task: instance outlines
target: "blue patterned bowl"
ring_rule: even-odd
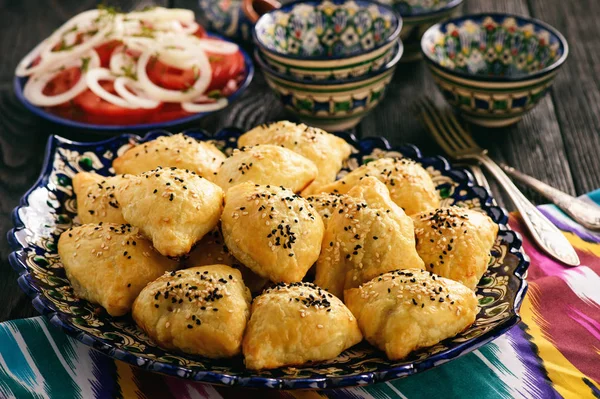
[[[304,79],[323,80],[334,80],[349,76],[357,76],[358,73],[365,74],[376,70],[384,64],[383,60],[392,52],[399,36],[402,24],[401,19],[391,8],[368,0],[327,0],[322,2],[313,0],[301,0],[264,14],[257,22],[254,29],[254,40],[263,55],[263,59],[274,68],[285,69],[290,76],[302,75]]]
[[[354,127],[373,109],[382,101],[403,52],[402,42],[398,41],[392,54],[385,64],[374,71],[354,77],[348,77],[343,79],[322,81],[316,81],[291,77],[285,73],[268,65],[260,52],[255,49],[255,58],[262,70],[268,84],[278,96],[286,108],[296,114],[299,119],[309,125],[319,127],[327,131],[343,131]]]
[[[442,157],[424,157],[416,147],[409,145],[392,148],[383,138],[367,138],[359,141],[348,135],[341,135],[358,150],[345,164],[340,176],[368,161],[383,156],[405,156],[420,162],[431,175],[441,197],[443,206],[456,205],[481,210],[488,215],[501,227],[490,258],[489,268],[476,289],[480,310],[473,325],[455,337],[416,352],[401,361],[388,361],[383,354],[363,342],[329,361],[298,368],[282,368],[258,372],[245,369],[241,358],[225,360],[213,360],[166,351],[154,345],[129,317],[114,318],[95,306],[74,296],[57,253],[57,241],[61,233],[73,225],[76,214],[76,202],[70,179],[79,171],[94,171],[103,175],[112,175],[111,162],[117,155],[133,144],[150,140],[168,133],[158,130],[145,136],[125,135],[94,143],[78,143],[54,136],[50,136],[42,172],[37,182],[25,195],[13,213],[14,229],[7,234],[12,251],[8,260],[19,275],[19,285],[33,300],[34,307],[49,318],[50,322],[76,339],[111,357],[148,370],[197,381],[243,387],[289,389],[319,389],[368,384],[408,376],[437,366],[474,350],[505,332],[521,320],[517,314],[528,285],[523,278],[529,263],[522,251],[520,237],[506,226],[508,215],[496,206],[489,193],[482,187],[474,185],[472,175],[463,169],[454,168]],[[227,153],[237,146],[237,138],[242,132],[236,129],[225,129],[212,137],[198,130],[185,133],[201,140],[213,140]]]
[[[423,36],[421,48],[436,83],[449,103],[462,112],[465,118],[476,124],[488,127],[501,127],[517,123],[527,111],[533,108],[548,91],[559,69],[564,63],[568,54],[568,45],[565,38],[554,28],[536,19],[508,14],[492,13],[465,16],[449,20],[431,27]]]
[[[198,6],[200,11],[199,16],[200,21],[203,26],[210,30],[231,38],[244,41],[250,41],[253,24],[245,15],[242,9],[242,0],[198,0]]]

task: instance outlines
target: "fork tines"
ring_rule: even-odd
[[[451,110],[447,109],[441,110],[437,107],[429,97],[423,97],[417,101],[417,108],[423,121],[439,145],[452,157],[456,157],[462,153],[471,152],[480,152],[483,150],[475,143],[470,134],[463,129]]]

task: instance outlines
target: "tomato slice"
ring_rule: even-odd
[[[78,67],[71,67],[67,68],[60,72],[48,82],[43,90],[43,94],[51,96],[59,95],[66,92],[74,86],[79,80],[81,76],[81,69]]]
[[[147,69],[147,73],[150,80],[154,83],[167,89],[176,90],[185,90],[193,85],[197,77],[192,69],[181,69],[173,67],[162,62],[157,59],[152,59],[148,64]],[[224,55],[207,53],[213,70],[211,83],[206,92],[224,88],[229,80],[237,78],[244,71],[244,59],[242,54],[238,51],[237,53]]]
[[[122,44],[120,40],[112,40],[94,48],[100,58],[101,66],[105,68],[109,68],[110,60],[112,54],[117,47]]]
[[[160,108],[150,109],[131,109],[118,106],[104,100],[88,89],[74,99],[73,102],[85,112],[85,121],[92,123],[111,125],[127,125],[144,123],[148,116]],[[115,94],[113,83],[109,81],[99,82],[103,88],[111,93]]]
[[[176,103],[163,103],[157,111],[152,113],[148,116],[147,123],[154,123],[168,121],[177,119],[185,117],[192,115],[192,114],[185,111],[181,108],[180,104]]]
[[[198,27],[196,31],[194,33],[195,36],[199,38],[203,38],[206,37],[206,32],[204,28],[200,25],[198,25]]]

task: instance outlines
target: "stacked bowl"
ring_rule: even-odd
[[[295,113],[303,122],[332,131],[346,130],[353,127],[381,101],[403,52],[403,47],[399,37],[402,26],[401,17],[391,8],[369,0],[344,1],[340,0],[318,1],[302,1],[292,3],[264,14],[254,26],[254,39],[256,46],[255,57],[262,70],[269,85],[279,97],[287,109]]]

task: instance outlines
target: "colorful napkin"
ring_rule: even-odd
[[[51,325],[42,317],[0,323],[0,398],[6,398],[136,398],[292,398],[428,398],[433,397],[456,398],[515,398],[520,397],[545,399],[558,397],[573,398],[600,398],[600,236],[582,228],[554,206],[547,205],[539,207],[564,233],[576,250],[583,264],[578,267],[566,267],[549,259],[530,242],[519,215],[511,215],[510,226],[523,234],[525,251],[532,258],[528,273],[529,289],[521,309],[523,322],[498,339],[467,355],[431,370],[399,380],[369,386],[325,391],[266,391],[235,389],[191,382],[148,372],[107,357],[72,339]],[[600,189],[585,198],[600,205]]]

